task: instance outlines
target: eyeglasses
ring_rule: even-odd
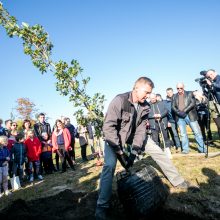
[[[13,125],[11,126],[17,127],[17,125]]]
[[[182,89],[184,89],[180,87],[178,88],[177,89],[177,90]]]

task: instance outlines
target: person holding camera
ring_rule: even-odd
[[[208,105],[211,117],[212,117],[217,127],[219,136],[220,138],[220,77],[214,69],[210,69],[207,71],[201,71],[200,74],[204,76],[206,81],[207,85],[203,91],[207,97],[209,101],[209,105]]]
[[[195,136],[196,141],[198,145],[198,151],[201,153],[206,153],[207,150],[206,150],[201,132],[198,122],[198,117],[196,109],[196,101],[191,91],[185,91],[184,88],[184,84],[182,83],[178,83],[176,87],[178,92],[173,96],[172,103],[172,110],[174,111],[175,115],[175,119],[179,127],[182,143],[182,153],[184,154],[188,154],[189,152],[189,141],[187,133],[186,127],[188,124],[191,128]]]
[[[105,162],[103,168],[100,181],[99,192],[95,216],[96,216],[96,220],[106,219],[112,191],[112,184],[117,161],[118,160],[127,171],[133,164],[137,154],[139,155],[144,151],[150,155],[154,159],[173,186],[184,189],[188,189],[190,185],[178,172],[170,160],[160,147],[156,145],[154,141],[146,135],[146,127],[150,110],[149,105],[146,100],[154,87],[154,83],[148,77],[140,77],[135,83],[132,91],[122,94],[117,95],[111,102],[108,108],[105,118],[103,128],[105,142],[104,157]],[[131,146],[131,151],[129,157],[124,151],[124,147],[127,145]]]

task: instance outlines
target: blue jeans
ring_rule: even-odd
[[[185,118],[179,118],[178,122],[177,123],[180,129],[180,133],[182,142],[182,148],[183,152],[188,153],[189,151],[189,141],[186,128],[186,125],[189,125],[191,128],[195,136],[195,137],[197,144],[199,153],[200,152],[206,152],[207,150],[205,147],[203,139],[200,128],[197,121],[190,121],[189,116],[188,118],[188,114]]]
[[[105,142],[104,150],[106,156],[107,155],[104,159],[104,164],[100,180],[99,193],[99,197],[97,203],[98,208],[99,206],[105,208],[109,208],[109,203],[112,193],[112,184],[115,170],[117,161],[117,157],[116,154],[112,148],[112,147],[109,146],[107,142]]]
[[[170,121],[171,127],[171,129],[173,134],[173,138],[175,143],[174,143],[177,149],[180,148],[181,148],[181,146],[179,136],[177,131],[176,124],[171,122]]]

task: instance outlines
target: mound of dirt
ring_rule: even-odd
[[[82,192],[73,192],[67,189],[53,196],[30,201],[25,201],[20,199],[13,202],[10,206],[3,210],[0,214],[0,219],[11,219],[15,220],[20,219],[24,220],[31,219],[36,220],[34,219],[42,220],[46,219],[49,220],[74,219],[93,220],[95,219],[94,215],[97,198],[97,192],[88,193]],[[156,214],[147,220],[156,218],[162,220],[172,220],[176,219],[181,220],[198,220],[200,219],[195,217],[186,215],[182,213],[174,212],[170,212],[167,210],[162,209],[154,213]],[[121,205],[118,200],[117,195],[113,195],[112,205],[110,219],[115,220],[119,220],[128,219],[123,212],[123,209]]]

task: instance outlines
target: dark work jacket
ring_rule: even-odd
[[[155,128],[155,123],[157,123],[154,117],[154,114],[160,114],[161,116],[161,120],[160,122],[164,127],[166,129],[168,125],[167,114],[168,116],[168,111],[166,106],[164,102],[162,101],[158,101],[160,102],[152,103],[150,101],[150,112],[148,116],[148,118],[150,126],[151,129],[155,129],[156,127]]]
[[[121,150],[120,146],[124,146],[127,142],[127,144],[132,144],[132,145],[141,149],[146,138],[146,126],[147,122],[148,114],[150,110],[148,102],[140,103],[138,113],[136,110],[131,98],[132,92],[128,92],[123,94],[118,95],[113,99],[109,105],[105,118],[103,128],[104,137],[108,144],[116,151]],[[135,115],[136,111],[137,113],[136,118]]]
[[[198,119],[198,117],[196,109],[196,101],[194,97],[192,92],[190,91],[184,91],[184,95],[185,107],[183,111],[189,116],[190,121],[197,121]],[[175,114],[175,119],[177,123],[179,116],[178,114],[180,110],[178,109],[179,103],[179,96],[177,92],[173,97],[172,100],[172,109]]]
[[[52,137],[51,136],[51,129],[50,124],[45,122],[45,125],[41,124],[43,123],[37,122],[39,123],[34,124],[34,128],[35,136],[38,137],[38,138],[41,142],[44,141],[44,140],[41,135],[43,132],[46,132],[47,133],[49,137],[48,138]],[[46,131],[44,131],[43,127],[44,126],[46,127]]]

